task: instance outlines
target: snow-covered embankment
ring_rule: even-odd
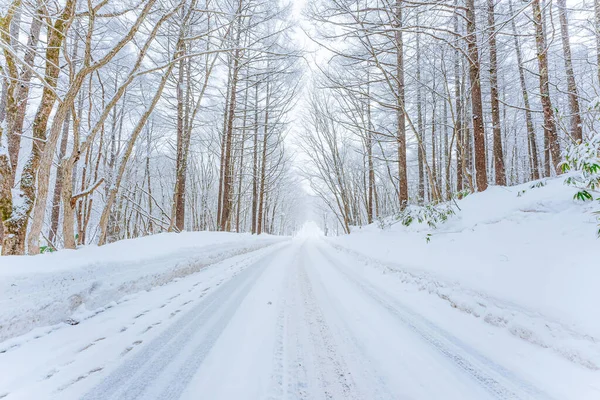
[[[407,227],[399,223],[383,229],[375,224],[355,231],[350,235],[330,239],[329,243],[363,260],[372,273],[393,276],[399,290],[423,290],[440,298],[440,306],[446,304],[508,331],[513,335],[554,352],[582,366],[596,370],[600,369],[600,324],[597,308],[600,303],[600,239],[596,238],[597,222],[593,210],[598,208],[597,202],[584,203],[573,200],[574,189],[564,185],[564,177],[512,187],[492,187],[483,193],[470,195],[456,203],[460,209],[445,223],[434,229],[416,222]]]
[[[244,234],[205,232],[186,232],[178,234],[169,233],[121,241],[101,247],[90,246],[74,251],[64,251],[36,256],[13,256],[0,258],[0,350],[12,345],[8,339],[33,330],[34,335],[55,329],[65,323],[75,324],[79,321],[113,306],[120,301],[126,300],[127,296],[159,286],[198,271],[208,265],[279,242],[286,239],[266,235],[260,237]]]

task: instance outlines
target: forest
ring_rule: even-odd
[[[0,0],[0,399],[129,400],[267,400],[506,400],[600,400],[600,289],[600,0]]]
[[[300,2],[253,0],[0,0],[0,210],[3,255],[23,255],[106,243],[158,233],[205,230],[289,235],[298,231],[309,211],[330,232],[342,233],[418,208],[431,210],[492,186],[510,186],[563,174],[567,156],[583,146],[598,148],[600,69],[600,0],[308,0]],[[598,187],[588,183],[588,195]]]

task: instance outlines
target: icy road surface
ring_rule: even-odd
[[[169,399],[575,399],[598,398],[597,374],[452,308],[432,295],[407,289],[399,282],[373,270],[317,238],[293,240],[223,261],[173,283],[128,298],[74,326],[67,326],[34,336],[0,353],[0,399],[84,399],[88,400]]]

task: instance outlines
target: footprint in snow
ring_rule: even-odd
[[[80,353],[88,349],[94,345],[94,343],[91,343],[87,345],[77,351],[77,353]]]
[[[149,326],[142,332],[140,333],[142,334],[146,333],[154,327],[151,325]]]
[[[134,319],[137,319],[143,316],[150,311],[148,310],[146,310],[134,317]]]
[[[53,369],[49,371],[44,378],[45,380],[49,379],[57,373],[58,371],[57,369]]]
[[[127,347],[121,354],[121,356],[123,356],[125,355],[132,350],[133,350],[134,347],[142,343],[142,340],[138,340],[134,342],[133,341],[132,345]]]
[[[103,370],[103,367],[97,367],[87,372],[86,374],[78,376],[77,378],[63,386],[58,389],[58,391],[62,391],[69,387],[70,386],[86,378],[90,375],[99,371]]]

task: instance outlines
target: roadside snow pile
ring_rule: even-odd
[[[185,232],[180,234],[168,233],[121,241],[101,247],[91,246],[72,251],[67,250],[36,256],[12,256],[0,258],[0,353],[7,344],[1,342],[36,328],[54,329],[48,326],[64,323],[77,324],[79,320],[111,307],[124,296],[147,290],[193,273],[208,265],[282,241],[282,238],[217,232]]]
[[[577,190],[564,184],[564,177],[511,187],[492,187],[483,193],[471,195],[456,202],[461,210],[434,229],[423,223],[412,223],[408,227],[399,223],[382,230],[376,224],[356,230],[352,234],[330,239],[330,244],[351,254],[384,273],[394,276],[401,282],[436,295],[451,306],[504,329],[529,342],[551,350],[572,361],[591,369],[600,370],[600,319],[598,315],[600,271],[600,239],[596,238],[597,222],[593,211],[598,207],[596,202],[580,202],[572,199]]]

